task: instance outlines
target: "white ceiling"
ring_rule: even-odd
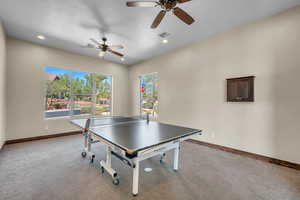
[[[0,0],[0,17],[2,20],[7,34],[16,38],[89,56],[97,56],[97,50],[82,48],[81,45],[86,45],[91,37],[100,39],[104,34],[108,39],[108,43],[113,44],[122,44],[126,49],[119,51],[125,54],[126,59],[123,63],[118,56],[106,56],[105,59],[116,62],[130,65],[170,51],[194,42],[206,39],[214,34],[225,31],[235,26],[251,22],[277,13],[300,4],[300,0],[193,0],[190,2],[178,5],[189,13],[197,21],[190,26],[186,25],[169,12],[165,18],[157,29],[150,29],[150,25],[160,10],[159,8],[130,8],[126,7],[126,0]],[[171,33],[168,44],[162,44],[161,39],[157,35],[163,32]],[[45,35],[48,38],[42,42],[35,37],[39,34]]]

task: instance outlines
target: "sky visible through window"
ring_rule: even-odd
[[[85,72],[78,72],[62,69],[50,67],[46,67],[45,73],[46,72],[59,76],[61,76],[65,74],[72,74],[73,78],[78,78],[84,80],[84,77],[89,74]]]
[[[90,73],[84,72],[79,72],[63,69],[51,67],[46,67],[45,69],[45,73],[46,72],[59,76],[61,76],[65,74],[72,74],[73,79],[74,78],[78,78],[82,80],[85,80],[85,76],[89,74]],[[111,83],[112,79],[112,76],[107,76],[107,78],[103,81],[106,82]]]

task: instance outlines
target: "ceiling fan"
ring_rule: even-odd
[[[108,45],[106,44],[107,40],[107,38],[103,37],[102,39],[102,43],[101,43],[96,40],[92,38],[90,40],[94,43],[92,44],[89,43],[86,47],[89,48],[93,48],[98,49],[100,50],[99,55],[100,57],[104,57],[104,55],[108,52],[109,52],[115,55],[119,56],[123,58],[124,56],[123,54],[113,50],[114,49],[121,49],[125,48],[121,45]]]
[[[151,26],[152,29],[156,28],[161,22],[167,12],[172,11],[174,15],[175,15],[181,20],[187,24],[190,25],[195,21],[192,17],[183,10],[178,7],[176,7],[178,3],[179,4],[180,4],[191,1],[192,0],[160,0],[156,1],[133,1],[127,2],[127,6],[130,7],[155,7],[160,6],[162,9],[157,16]]]

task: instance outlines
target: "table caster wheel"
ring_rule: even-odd
[[[116,179],[112,179],[114,180],[112,181],[114,185],[119,185],[120,182],[118,178],[114,178]]]
[[[82,152],[81,155],[84,159],[85,158],[87,154],[86,152]]]
[[[101,167],[101,172],[103,175],[104,171],[104,167]]]
[[[160,158],[160,163],[163,164],[164,162],[164,160],[166,155],[167,154],[163,153]]]

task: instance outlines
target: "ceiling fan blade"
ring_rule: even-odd
[[[163,10],[161,11],[160,11],[158,15],[156,17],[151,26],[152,29],[156,28],[160,24],[166,13],[166,12],[167,11]]]
[[[122,45],[112,45],[108,47],[111,47],[109,48],[116,49],[124,49],[124,46]]]
[[[183,10],[177,7],[176,6],[173,10],[173,13],[180,19],[184,22],[189,25],[193,23],[195,20],[188,14]]]
[[[123,57],[124,55],[118,52],[114,51],[110,49],[108,49],[108,51],[118,56]]]
[[[94,39],[93,38],[89,39],[96,44],[100,46],[102,44],[100,43]]]
[[[177,0],[178,3],[183,3],[191,1],[192,0]]]
[[[129,7],[154,7],[158,5],[159,5],[159,3],[154,1],[129,1],[131,2],[127,2],[126,5]]]

